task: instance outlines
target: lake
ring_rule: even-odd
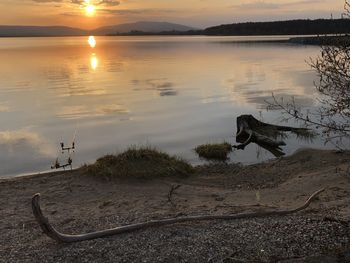
[[[266,111],[265,99],[271,99],[271,94],[288,99],[294,96],[298,104],[314,108],[316,95],[313,83],[317,76],[306,62],[311,57],[318,56],[319,47],[277,43],[257,43],[253,40],[280,38],[232,37],[164,37],[150,36],[145,37],[97,37],[93,38],[83,37],[39,38],[0,38],[0,165],[0,176],[8,176],[49,170],[58,156],[61,160],[60,142],[65,142],[68,147],[73,139],[77,147],[73,157],[74,167],[91,162],[105,154],[119,152],[131,145],[142,146],[154,146],[169,153],[180,156],[194,164],[202,164],[192,149],[201,144],[227,141],[235,143],[236,117],[242,114],[252,114],[259,119],[278,124],[282,117],[279,112]],[[260,149],[254,145],[249,145],[245,151],[235,151],[230,156],[232,162],[252,163],[274,158],[271,154]],[[284,151],[289,154],[302,147],[324,148],[321,138],[315,140],[313,144],[298,141],[291,137]]]

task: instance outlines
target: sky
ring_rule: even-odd
[[[236,22],[281,20],[301,18],[330,18],[332,13],[334,18],[339,18],[343,12],[344,0],[229,0],[117,0],[0,0],[0,7],[1,12],[0,25],[38,25],[42,26],[59,25],[91,29],[102,26],[139,21],[164,21],[178,23],[199,28]]]

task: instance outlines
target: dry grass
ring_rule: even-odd
[[[232,151],[232,147],[229,143],[225,142],[224,143],[218,144],[209,144],[201,145],[195,148],[196,153],[202,158],[209,160],[213,160],[226,161],[228,158],[228,154]]]
[[[107,179],[109,180],[115,178],[145,178],[166,177],[173,176],[182,177],[190,175],[195,172],[191,165],[177,157],[174,157],[150,147],[131,147],[121,154],[115,155],[107,155],[98,159],[94,164],[83,167],[87,170],[87,174],[100,178]]]

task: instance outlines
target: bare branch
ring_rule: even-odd
[[[276,109],[281,111],[288,116],[287,120],[292,119],[303,122],[305,126],[322,130],[322,134],[325,138],[325,142],[334,144],[337,148],[346,149],[344,141],[350,142],[350,45],[349,40],[343,41],[339,38],[333,37],[331,45],[321,46],[321,51],[319,56],[313,59],[312,58],[307,62],[316,72],[319,79],[313,83],[319,93],[317,100],[320,105],[314,112],[302,110],[296,106],[294,99],[286,103],[282,100],[279,102],[273,94],[273,103],[268,103],[268,109]],[[344,4],[344,11],[343,18],[350,19],[350,1],[346,0]]]
[[[258,212],[244,213],[229,215],[211,215],[193,216],[173,218],[150,221],[142,223],[133,224],[85,234],[71,235],[61,233],[54,228],[49,222],[49,221],[43,214],[40,205],[40,194],[34,195],[32,199],[32,208],[34,216],[45,234],[54,240],[60,243],[69,243],[78,242],[100,238],[102,238],[129,232],[140,230],[152,227],[157,227],[179,223],[197,221],[225,220],[246,219],[267,217],[274,216],[282,216],[292,214],[303,210],[309,207],[310,204],[315,200],[317,196],[326,189],[321,189],[310,196],[304,204],[294,209],[287,210]]]
[[[168,198],[168,202],[169,202],[174,206],[175,206],[174,201],[173,203],[172,197],[175,191],[181,187],[181,185],[172,185],[170,191],[169,189]]]

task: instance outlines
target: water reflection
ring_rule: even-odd
[[[95,37],[93,36],[89,36],[88,41],[89,44],[91,48],[95,48],[97,43]]]
[[[83,37],[70,38],[10,39],[0,39],[0,99],[0,121],[4,130],[17,131],[10,136],[0,132],[0,146],[7,150],[0,152],[0,163],[8,166],[9,174],[21,171],[46,170],[52,162],[48,149],[56,149],[59,142],[70,140],[79,120],[78,140],[80,145],[74,160],[76,165],[93,161],[106,153],[113,153],[131,145],[153,145],[172,154],[177,154],[195,164],[200,162],[192,149],[201,144],[222,141],[234,142],[235,118],[242,114],[253,114],[257,117],[264,104],[264,100],[270,97],[272,92],[277,96],[296,96],[304,104],[313,105],[314,99],[312,82],[313,78],[304,59],[318,55],[319,49],[315,47],[302,47],[287,45],[249,45],[245,44],[219,45],[212,38],[176,37]],[[234,153],[231,159],[236,162],[255,162],[255,149],[249,146],[246,151]],[[264,121],[276,123],[279,113],[269,112],[264,114]],[[298,143],[288,142],[287,154],[302,146]],[[259,159],[271,158],[270,154],[262,154]],[[41,138],[45,138],[45,148],[37,148],[43,143]],[[28,133],[24,127],[29,127],[32,134]],[[0,177],[6,172],[0,169]],[[41,158],[33,159],[34,154]]]
[[[96,70],[98,66],[98,60],[95,53],[93,53],[90,58],[90,65],[93,70]]]
[[[22,130],[6,131],[0,131],[0,145],[1,149],[0,160],[1,165],[0,170],[0,178],[2,174],[19,173],[29,171],[37,171],[37,165],[42,166],[50,163],[56,152],[55,150],[48,141],[38,134],[27,129],[20,129]]]
[[[2,104],[0,102],[0,114],[1,112],[5,113],[10,111],[10,107],[8,105]]]
[[[117,104],[112,104],[108,105],[95,105],[97,106],[89,105],[68,106],[64,106],[57,114],[57,117],[65,119],[73,119],[92,118],[106,116],[111,115],[126,114],[130,113],[130,111],[122,106]]]
[[[157,79],[137,80],[139,79],[132,80],[132,84],[134,85],[134,90],[153,90],[157,92],[161,97],[166,96],[175,96],[179,94],[175,88],[175,83],[170,81],[166,78],[161,78],[163,79]]]
[[[95,71],[97,69],[98,65],[98,59],[95,53],[92,53],[90,57],[90,64],[91,68]],[[89,36],[88,41],[90,48],[94,49],[96,47],[97,43],[97,42],[94,36]]]

